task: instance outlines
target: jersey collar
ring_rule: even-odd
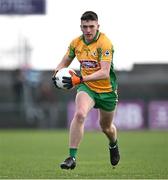
[[[81,37],[81,38],[86,45],[88,45],[98,40],[99,36],[100,36],[100,32],[98,30],[95,36],[91,42],[86,42],[83,34]]]

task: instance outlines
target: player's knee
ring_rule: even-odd
[[[112,132],[112,129],[109,127],[103,127],[102,130],[103,133],[108,134]]]
[[[112,125],[106,125],[100,124],[101,128],[103,133],[108,134],[114,133],[115,131],[115,130]]]
[[[79,123],[83,123],[86,117],[86,113],[84,111],[80,110],[78,110],[75,114],[75,120]]]

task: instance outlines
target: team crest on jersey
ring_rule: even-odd
[[[97,52],[95,51],[91,53],[93,54],[92,55],[95,57],[97,56]]]
[[[105,55],[105,56],[109,56],[110,54],[109,50],[106,50]]]

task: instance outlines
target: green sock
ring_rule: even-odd
[[[109,145],[112,149],[113,148],[117,145],[117,140],[113,141],[115,142],[111,141],[109,144]]]
[[[77,148],[71,148],[70,147],[69,152],[70,157],[72,157],[76,158],[77,150]]]

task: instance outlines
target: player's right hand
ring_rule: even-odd
[[[52,79],[53,83],[56,88],[61,89],[57,86],[56,77],[56,73],[59,71],[55,71],[52,77]]]

